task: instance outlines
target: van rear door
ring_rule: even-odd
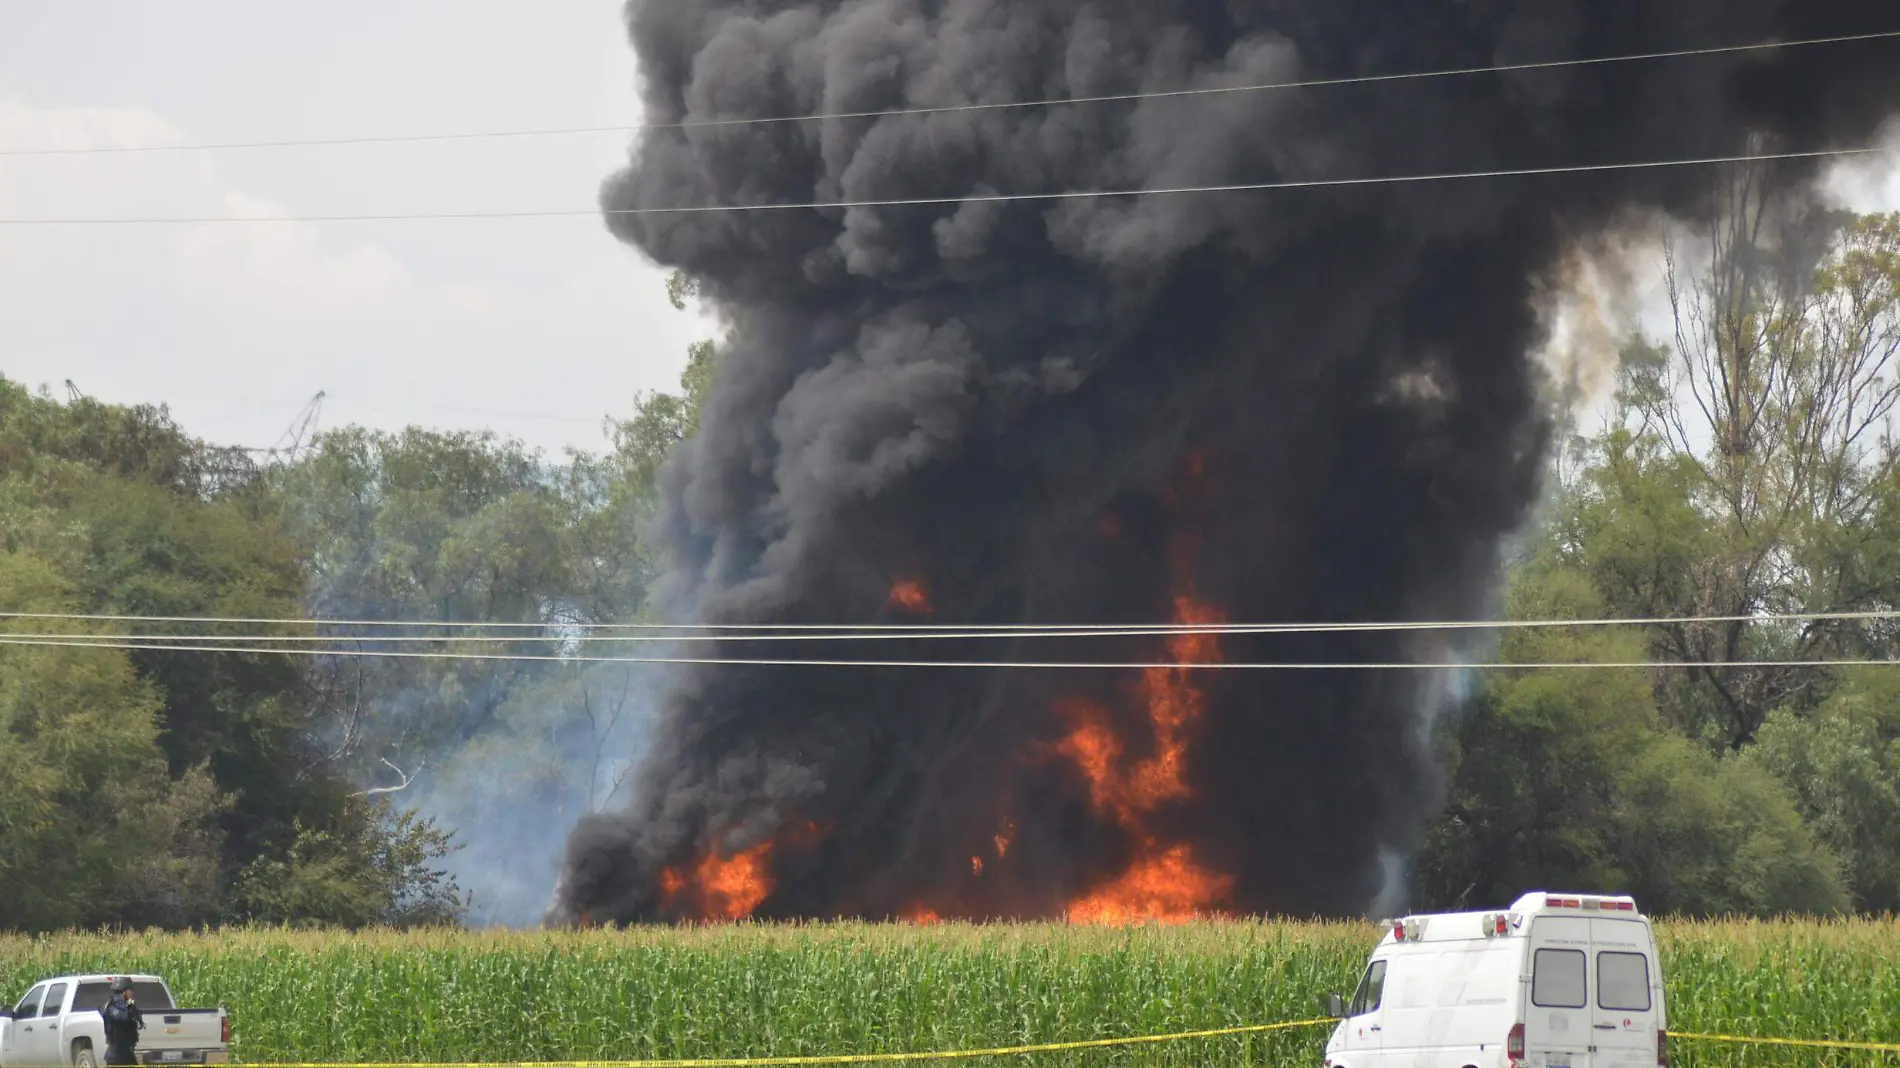
[[[1590,920],[1582,917],[1537,916],[1532,922],[1530,953],[1530,990],[1524,1018],[1526,1063],[1551,1068],[1595,1068],[1590,1051],[1595,1033],[1589,978],[1592,946]]]
[[[1654,1064],[1658,1047],[1657,1034],[1661,1016],[1660,992],[1652,942],[1647,924],[1635,919],[1590,918],[1590,924],[1596,981],[1593,1002],[1592,1044],[1597,1052],[1596,1062],[1599,1068],[1619,1068],[1640,1064]]]

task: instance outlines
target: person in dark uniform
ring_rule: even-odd
[[[131,980],[120,976],[112,981],[113,997],[99,1010],[103,1018],[106,1044],[105,1064],[109,1066],[128,1066],[137,1064],[136,1049],[140,1031],[143,1027],[142,1011],[136,1005]]]

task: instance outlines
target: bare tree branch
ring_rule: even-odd
[[[406,773],[384,757],[380,762],[395,772],[401,778],[401,782],[395,786],[370,788],[360,792],[358,796],[372,796],[393,794],[406,789],[412,784],[415,778],[426,766],[426,762],[418,764],[413,772]]]

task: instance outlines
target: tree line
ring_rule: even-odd
[[[1900,669],[1814,666],[1812,660],[1897,660],[1900,619],[1765,619],[1900,609],[1900,461],[1893,414],[1900,395],[1900,216],[1795,210],[1751,171],[1725,180],[1693,239],[1668,249],[1664,264],[1675,329],[1665,340],[1633,335],[1620,353],[1614,398],[1601,429],[1579,435],[1571,425],[1552,467],[1546,511],[1510,563],[1507,617],[1519,619],[1710,619],[1641,627],[1512,630],[1501,642],[1501,659],[1524,664],[1588,660],[1672,664],[1652,670],[1515,669],[1486,675],[1464,715],[1441,721],[1437,739],[1449,769],[1449,794],[1413,870],[1414,896],[1431,905],[1507,900],[1528,884],[1628,889],[1654,910],[1694,914],[1900,910]]]
[[[1409,870],[1414,908],[1506,901],[1528,885],[1633,891],[1652,910],[1687,914],[1882,911],[1900,908],[1900,670],[1813,666],[1812,661],[1894,658],[1897,621],[1760,618],[1900,607],[1900,457],[1892,434],[1900,340],[1900,217],[1797,212],[1746,173],[1725,186],[1709,218],[1667,258],[1674,336],[1627,340],[1607,418],[1586,433],[1565,414],[1540,519],[1518,540],[1506,572],[1507,619],[1707,618],[1647,626],[1508,629],[1494,651],[1514,667],[1473,676],[1464,708],[1436,722],[1446,795]],[[546,661],[386,659],[0,645],[0,930],[104,925],[182,927],[249,921],[341,925],[457,923],[496,905],[473,900],[454,875],[459,861],[497,870],[559,847],[550,823],[611,804],[623,785],[653,680],[625,664],[573,670]],[[642,395],[599,452],[547,457],[487,432],[329,430],[286,457],[213,446],[186,433],[160,408],[57,400],[0,378],[0,613],[397,621],[409,637],[443,638],[439,622],[522,623],[500,642],[461,637],[422,649],[558,655],[581,625],[648,621],[657,561],[641,536],[661,462],[695,427],[719,349],[708,341],[693,348],[679,392]],[[71,635],[123,632],[124,624],[14,618],[8,629]],[[1578,660],[1667,663],[1662,668],[1570,669],[1527,666]],[[363,625],[325,631],[366,648],[391,629]],[[521,918],[542,888],[528,884],[495,918]],[[206,634],[204,624],[142,624],[140,633]],[[668,292],[677,308],[696,296],[691,280],[675,275]],[[229,633],[311,634],[277,623]]]
[[[547,821],[608,803],[627,770],[615,763],[632,722],[637,680],[628,670],[557,671],[550,662],[288,656],[254,652],[198,652],[0,645],[0,929],[39,931],[79,926],[181,927],[248,922],[347,925],[453,923],[482,908],[455,879],[458,862],[507,871],[523,844],[546,851],[561,835]],[[491,433],[333,429],[284,457],[216,446],[192,437],[161,408],[58,400],[0,377],[0,612],[22,614],[510,623],[519,639],[404,645],[432,651],[554,653],[576,625],[644,620],[654,564],[638,533],[664,456],[693,429],[714,346],[694,345],[680,392],[641,395],[628,418],[607,421],[607,449],[550,459]],[[297,625],[90,622],[13,616],[5,630],[51,634],[310,635]],[[362,649],[390,629],[356,625],[323,632]],[[676,277],[669,288],[676,308],[693,297],[691,282]],[[461,841],[458,825],[515,832]],[[454,632],[416,625],[393,632],[433,638]]]

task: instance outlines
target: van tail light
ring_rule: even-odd
[[[1657,1062],[1658,1068],[1668,1068],[1669,1060],[1667,1044],[1668,1034],[1667,1029],[1659,1029],[1657,1033]]]
[[[231,1023],[228,1015],[221,1017],[221,1043],[229,1045],[231,1039]]]
[[[1507,1058],[1511,1064],[1515,1065],[1525,1059],[1525,1029],[1522,1023],[1514,1024],[1507,1037],[1506,1046]]]

